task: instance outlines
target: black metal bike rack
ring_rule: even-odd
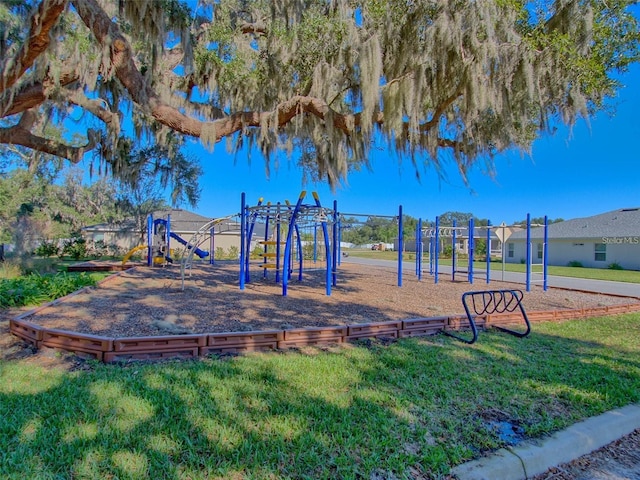
[[[472,332],[472,338],[468,339],[461,336],[445,330],[444,333],[465,343],[470,344],[474,343],[478,337],[478,329],[475,322],[475,316],[507,313],[511,313],[519,309],[526,326],[526,330],[522,332],[495,325],[494,328],[504,332],[521,338],[526,336],[530,333],[531,329],[530,323],[523,305],[522,304],[523,294],[522,290],[512,289],[505,290],[495,290],[475,291],[467,292],[462,295],[462,301]]]

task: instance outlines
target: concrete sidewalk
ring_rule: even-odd
[[[548,275],[548,286],[553,287],[616,295],[635,297],[640,298],[640,284],[633,283],[609,281]],[[499,267],[489,273],[491,282],[499,281],[526,284],[526,277],[524,273],[501,271]],[[350,256],[342,259],[343,262],[397,269],[398,265],[397,261],[366,258]],[[479,289],[487,289],[485,271],[477,270],[474,275],[474,285]],[[439,271],[442,281],[449,280],[451,275],[451,266],[440,266]],[[405,275],[415,270],[415,261],[403,261],[403,274]],[[532,283],[532,288],[541,288],[540,283]],[[465,274],[461,273],[455,277],[463,279]],[[432,278],[428,273],[423,273],[424,278]],[[423,265],[423,269],[428,269],[428,265]]]
[[[629,405],[580,422],[547,438],[527,442],[512,448],[501,449],[490,456],[469,462],[456,467],[450,472],[460,480],[522,480],[544,473],[550,468],[560,464],[566,463],[600,448],[640,428],[640,405]]]

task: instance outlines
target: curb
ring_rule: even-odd
[[[552,467],[569,462],[600,448],[640,428],[640,404],[632,404],[585,420],[575,424],[542,440],[528,442],[513,448],[499,450],[489,457],[471,461],[453,468],[450,472],[460,480],[523,480],[545,472]]]

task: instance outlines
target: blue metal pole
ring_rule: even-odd
[[[489,220],[487,223],[487,235],[485,252],[486,254],[486,283],[489,284],[490,282],[490,274],[491,260],[490,256],[491,250],[491,223]]]
[[[240,286],[240,290],[244,290],[245,286],[245,263],[244,259],[246,252],[245,252],[246,230],[246,196],[244,192],[242,192],[241,197],[241,227],[240,250],[240,273],[239,278]]]
[[[429,238],[429,263],[430,275],[434,276],[434,261],[435,241],[435,235],[433,231],[434,225],[434,223],[431,223],[431,232]]]
[[[166,251],[164,257],[170,257],[170,227],[170,219],[171,215],[169,214],[167,215],[166,228],[166,236],[165,240],[166,244]]]
[[[457,224],[455,219],[453,219],[452,227],[453,225],[452,234],[452,281],[455,282],[455,276],[457,268],[457,252],[456,254],[457,246],[456,241],[457,233],[457,229],[456,231]]]
[[[530,215],[528,212],[527,217],[526,232],[526,291],[529,292],[531,288],[531,224]]]
[[[326,281],[326,295],[329,296],[331,295],[331,291],[332,281],[335,286],[336,278],[336,272],[333,272],[331,266],[333,265],[332,254],[332,250],[329,245],[329,233],[326,221],[322,221],[321,224],[325,246],[326,268],[326,273],[325,277]],[[321,207],[321,204],[317,192],[312,192],[316,206]],[[332,273],[333,273],[333,280],[332,277]]]
[[[292,212],[286,239],[283,261],[283,267],[289,268],[288,267],[291,257],[292,239],[299,211],[303,200],[306,194],[306,191],[302,191]],[[288,278],[289,276],[288,272],[283,272],[283,279],[282,283],[283,289],[283,296],[287,295]]]
[[[547,277],[548,253],[548,219],[545,214],[544,221],[544,229],[543,260],[543,291],[547,291],[548,286]]]
[[[341,251],[342,247],[342,236],[341,221],[339,216],[337,213],[337,209],[335,213],[336,221],[335,225],[334,223],[334,228],[337,229],[338,238],[337,247],[337,263],[339,267],[341,265],[342,253]],[[334,204],[334,207],[337,208],[337,204]]]
[[[439,258],[438,260],[439,254],[439,217],[436,217],[435,222],[435,254],[434,258],[435,268],[435,276],[434,281],[437,285],[439,277]]]
[[[422,277],[422,221],[419,217],[416,232],[416,271],[419,281]]]
[[[147,241],[148,245],[147,262],[147,266],[152,266],[152,258],[153,236],[153,217],[150,213],[147,218]]]
[[[472,217],[469,221],[469,228],[468,226],[469,234],[469,244],[468,251],[469,249],[468,261],[469,265],[468,266],[468,280],[470,284],[473,284],[474,278],[473,266],[474,258],[474,245],[475,241],[474,234],[474,221]]]
[[[401,287],[402,285],[402,274],[403,252],[404,247],[403,238],[403,214],[402,205],[399,206],[398,223],[398,286]]]
[[[250,207],[246,206],[247,214],[247,233],[246,238],[245,263],[245,270],[246,282],[250,282],[250,249],[251,241],[253,234],[257,217],[257,213],[249,214],[249,208]],[[264,198],[260,197],[258,201],[257,206],[261,206]]]
[[[275,265],[276,263],[275,272],[275,279],[276,283],[280,281],[280,253],[281,231],[281,205],[279,201],[276,206],[276,252]],[[284,292],[283,295],[287,295]]]
[[[263,278],[267,278],[268,275],[267,272],[268,269],[264,267],[264,264],[268,264],[268,255],[267,257],[268,249],[268,244],[267,244],[269,237],[269,225],[270,219],[269,212],[270,208],[268,208],[266,217],[265,222],[264,244],[263,244]],[[270,201],[267,205],[270,207]]]
[[[303,260],[304,254],[303,256],[302,240],[300,235],[299,228],[297,222],[294,226],[297,240],[298,254],[299,265],[298,266],[298,281],[302,281],[303,265]],[[291,276],[292,268],[292,258],[289,263],[290,263],[289,277]]]
[[[333,265],[331,278],[331,282],[334,287],[336,286],[338,279],[338,257],[340,250],[338,243],[338,201],[334,199],[333,204],[333,245]]]

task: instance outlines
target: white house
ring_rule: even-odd
[[[565,266],[573,262],[579,262],[583,267],[606,268],[615,263],[625,269],[640,270],[640,208],[625,208],[585,218],[579,218],[548,225],[548,237],[547,256],[549,265]],[[515,232],[508,240],[505,251],[505,261],[509,263],[523,263],[526,258],[526,231]],[[534,263],[541,263],[543,255],[543,227],[531,228],[532,257]]]

